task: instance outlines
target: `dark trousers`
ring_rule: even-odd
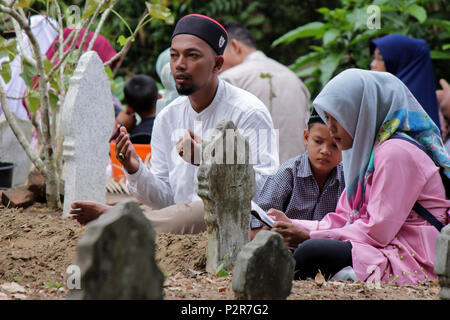
[[[300,244],[294,252],[293,255],[296,263],[294,279],[298,279],[315,278],[315,277],[319,270],[327,280],[342,269],[348,266],[352,266],[352,257],[351,252],[352,246],[350,242],[331,239],[309,239]]]

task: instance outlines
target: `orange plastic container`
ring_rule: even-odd
[[[117,160],[115,150],[116,143],[111,141],[110,146],[110,156],[112,164],[112,176],[117,180],[124,176],[123,167],[119,161]],[[148,162],[150,160],[151,156],[151,148],[150,144],[133,144],[134,148],[135,148],[138,155],[144,163]]]

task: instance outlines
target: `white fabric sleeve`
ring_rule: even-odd
[[[168,161],[166,157],[170,156],[170,137],[165,136],[161,130],[163,126],[161,118],[156,117],[152,133],[151,164],[151,170],[147,169],[140,159],[139,170],[133,174],[125,173],[127,180],[127,186],[131,194],[144,204],[156,209],[163,208],[174,204],[174,197],[172,189],[169,183],[169,174]]]

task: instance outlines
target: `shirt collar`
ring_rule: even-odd
[[[224,85],[223,81],[219,77],[218,81],[218,85],[215,96],[214,97],[211,103],[203,110],[199,113],[196,112],[192,107],[189,101],[189,114],[195,118],[198,119],[203,119],[209,117],[214,111],[220,103],[222,99],[224,89]]]
[[[298,163],[297,170],[297,177],[305,178],[308,177],[313,176],[313,173],[310,164],[308,156],[308,152],[306,151],[305,153],[301,155]]]
[[[297,177],[305,178],[308,177],[314,177],[308,156],[308,152],[306,151],[303,155],[301,155],[299,163],[298,161],[297,172]],[[328,179],[339,180],[339,182],[342,182],[343,176],[342,172],[343,170],[342,163],[339,163],[331,172],[331,174]]]
[[[262,51],[258,50],[256,50],[248,55],[243,61],[244,64],[244,62],[248,62],[254,60],[255,60],[262,57],[266,57],[264,53]]]

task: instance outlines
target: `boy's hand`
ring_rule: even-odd
[[[276,221],[274,227],[270,230],[280,234],[283,236],[285,244],[288,248],[295,248],[301,243],[306,240],[310,238],[308,231],[295,225],[290,222],[280,221]]]

